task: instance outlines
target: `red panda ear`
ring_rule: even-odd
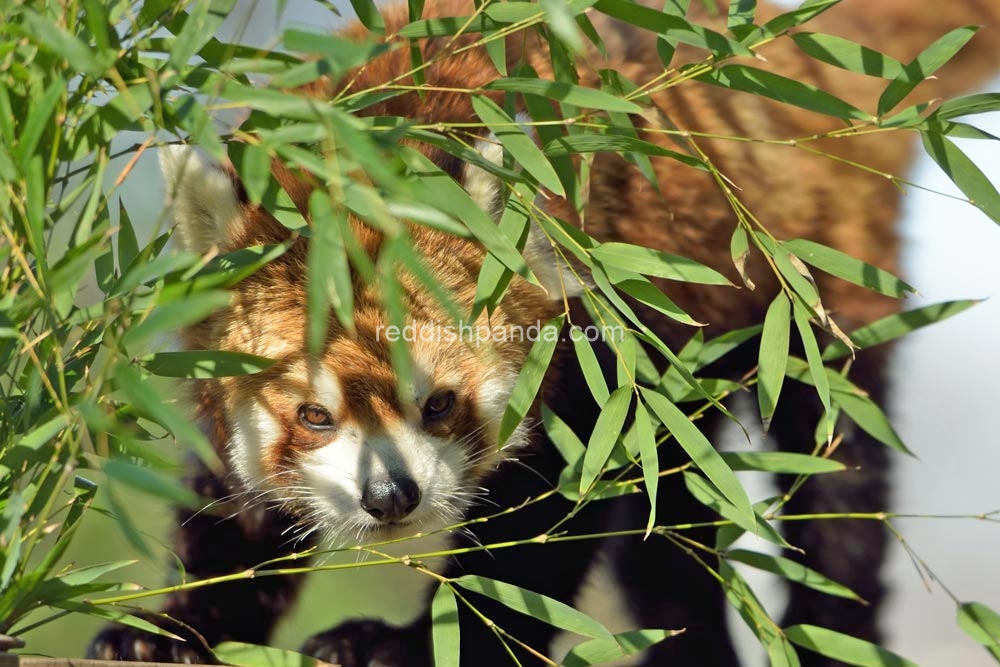
[[[232,250],[246,217],[246,210],[241,200],[239,183],[234,173],[190,146],[170,145],[161,148],[159,154],[161,171],[164,179],[166,204],[176,225],[175,237],[183,249],[202,254],[214,248]]]
[[[583,294],[583,288],[574,273],[557,256],[550,242],[537,223],[533,221],[522,253],[528,265],[552,300],[559,301],[565,296],[575,297]],[[497,222],[503,212],[502,181],[498,176],[466,162],[461,176],[463,186],[475,203]],[[496,136],[491,133],[484,138],[477,141],[475,149],[494,164],[503,165],[503,148]],[[518,123],[525,123],[531,120],[526,114],[522,113],[517,116]],[[535,139],[531,126],[521,125],[525,132]],[[538,206],[544,204],[539,197]]]

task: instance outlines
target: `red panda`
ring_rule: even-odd
[[[440,335],[449,314],[418,276],[399,272],[408,326],[433,333],[409,342],[412,380],[401,394],[387,337],[391,326],[379,288],[353,276],[353,330],[331,317],[321,355],[308,354],[305,335],[308,239],[296,238],[265,209],[251,204],[233,170],[176,147],[161,158],[179,245],[197,253],[226,252],[263,243],[291,242],[286,253],[234,287],[233,306],[182,332],[187,348],[237,350],[277,360],[260,374],[203,381],[193,392],[198,418],[228,466],[224,478],[200,467],[192,475],[193,488],[207,498],[253,498],[264,502],[225,518],[184,512],[176,548],[189,577],[203,578],[251,568],[305,544],[362,544],[433,531],[461,522],[468,524],[436,546],[489,544],[544,535],[575,506],[557,493],[522,510],[480,524],[475,520],[551,491],[566,464],[535,420],[523,420],[501,449],[498,438],[504,411],[532,344],[525,336],[469,343]],[[691,82],[650,95],[653,110],[634,121],[646,140],[671,148],[666,122],[697,137],[697,144],[740,193],[740,199],[776,238],[817,240],[889,271],[897,271],[896,187],[878,173],[900,174],[910,158],[909,138],[898,131],[818,143],[838,160],[774,143],[736,142],[721,137],[789,140],[828,133],[838,121],[756,97]],[[487,552],[475,549],[429,565],[448,576],[475,573],[573,603],[593,563],[606,560],[638,628],[687,628],[685,633],[649,648],[640,659],[644,665],[736,666],[738,658],[725,630],[723,591],[696,560],[669,541],[631,536],[598,541],[533,544]],[[600,153],[590,163],[584,214],[551,192],[539,199],[546,212],[575,225],[599,242],[625,242],[691,257],[741,284],[730,250],[735,212],[712,176],[668,158],[651,160],[657,186],[617,154]],[[298,591],[300,578],[287,575],[174,593],[163,607],[185,644],[123,628],[107,628],[89,648],[94,657],[167,661],[209,661],[205,648],[226,640],[263,643]],[[798,522],[785,533],[807,564],[853,589],[869,606],[800,589],[793,591],[786,618],[878,641],[877,608],[883,593],[878,571],[886,538],[876,523]],[[897,0],[882,0],[876,5],[849,1],[816,19],[810,29],[861,39],[905,62],[935,37],[960,24],[1000,21],[998,2],[967,0],[928,8]],[[465,90],[480,89],[499,75],[488,54],[465,39],[428,39],[421,44],[429,92],[398,95],[365,107],[361,115],[409,117],[428,125],[475,122],[477,115]],[[524,256],[542,287],[515,278],[494,310],[471,324],[491,329],[530,329],[569,309],[575,322],[587,323],[576,266],[564,265],[537,231],[525,243]],[[808,481],[787,506],[798,513],[885,510],[888,499],[886,450],[863,431],[847,429],[837,454],[849,471]],[[342,666],[430,664],[430,619],[426,614],[403,628],[365,619],[347,623],[309,640],[303,651]],[[778,285],[761,256],[752,255],[745,271],[754,291],[657,280],[656,285],[713,335],[761,322]],[[550,645],[555,630],[482,597],[470,595],[484,615],[521,644],[503,645],[488,624],[462,609],[462,665],[534,664]],[[407,234],[436,283],[470,307],[486,251],[474,241],[413,223]],[[662,73],[654,34],[595,16],[608,56],[591,53],[578,64],[581,85],[599,86],[598,68],[616,69],[632,81],[645,82]],[[769,69],[816,85],[861,108],[869,108],[885,83],[820,66],[785,39],[762,49]],[[541,400],[586,442],[599,414],[569,345],[563,342],[546,376]],[[811,387],[787,387],[770,430],[785,451],[811,451],[822,408]],[[899,302],[832,278],[816,275],[825,306],[848,331],[897,311]],[[561,528],[575,535],[642,528],[647,510],[636,496],[586,506]],[[344,89],[369,90],[410,70],[409,51],[395,48],[339,81],[313,83],[303,94],[329,100]],[[922,94],[927,96],[966,90],[1000,62],[1000,53],[981,35]],[[501,186],[494,176],[429,144],[413,145],[460,183],[484,211],[496,215]],[[673,477],[662,480],[657,513],[663,523],[712,521],[716,517]],[[850,377],[877,400],[884,398],[885,347],[859,353]],[[543,41],[522,35],[507,40],[509,66],[526,61],[544,78],[553,78]],[[315,179],[274,162],[273,176],[305,217]],[[692,330],[638,305],[644,320],[668,346],[682,348]],[[736,351],[707,370],[709,377],[740,378],[755,366],[756,351]],[[353,218],[349,230],[372,263],[385,251],[385,234]],[[494,136],[475,128],[476,149],[496,164],[503,160]],[[458,1],[429,4],[427,16],[468,15],[472,7]],[[389,36],[407,22],[406,7],[383,11]],[[660,468],[686,463],[683,452],[660,450]],[[698,424],[711,437],[723,419],[716,413]],[[802,665],[835,664],[822,656],[802,653]],[[713,531],[691,531],[695,541],[712,545]],[[761,3],[757,15],[764,21],[778,10]],[[601,357],[611,380],[614,364]],[[360,25],[345,34],[361,38]]]

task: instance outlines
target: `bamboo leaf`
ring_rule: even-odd
[[[743,563],[757,569],[775,574],[785,579],[828,595],[854,600],[861,602],[861,598],[848,588],[829,579],[818,572],[782,556],[775,556],[762,553],[737,549],[728,551],[724,554],[727,559]]]
[[[805,350],[811,377],[819,398],[824,408],[825,433],[827,443],[832,442],[833,428],[833,415],[830,394],[830,383],[821,357],[816,339],[809,322],[809,315],[804,306],[795,301],[793,305],[793,317]]]
[[[646,404],[667,428],[699,469],[707,476],[730,504],[735,508],[742,525],[754,532],[753,527],[756,523],[756,517],[746,492],[724,460],[704,435],[679,408],[662,395],[643,388],[640,393]]]
[[[484,86],[484,89],[536,95],[564,103],[586,108],[607,111],[617,111],[627,113],[640,113],[642,108],[633,103],[606,92],[560,81],[552,81],[536,78],[511,77],[494,80]]]
[[[903,298],[909,293],[916,293],[915,289],[892,274],[828,246],[804,238],[779,242],[782,246],[806,263],[830,274],[888,296]]]
[[[732,90],[746,92],[765,97],[801,108],[842,119],[871,120],[870,115],[827,92],[808,84],[798,81],[764,70],[744,65],[725,65],[697,77],[697,80],[716,85]]]
[[[590,255],[600,262],[638,273],[678,281],[712,285],[733,285],[728,279],[718,272],[692,259],[636,245],[616,242],[606,242],[590,250]]]
[[[459,620],[456,596],[450,585],[441,582],[434,595],[431,607],[432,629],[432,641],[434,661],[434,667],[459,667],[460,651]]]
[[[995,222],[1000,223],[1000,193],[978,166],[971,160],[952,142],[945,136],[924,130],[921,134],[924,148],[928,154],[968,198],[973,205],[980,209]]]
[[[146,370],[153,374],[167,377],[194,378],[200,379],[255,374],[267,369],[275,363],[273,360],[246,353],[216,350],[199,350],[193,351],[163,352],[151,354],[141,358],[140,362]]]
[[[533,140],[506,112],[485,96],[477,95],[471,97],[472,105],[480,119],[487,125],[502,145],[519,164],[539,183],[554,193],[562,196],[566,193],[557,174],[549,161]]]
[[[802,624],[787,628],[784,632],[788,639],[797,645],[825,656],[858,667],[918,667],[915,663],[872,643],[828,629],[811,625]]]
[[[650,647],[669,637],[676,636],[684,631],[654,630],[635,630],[614,635],[611,639],[601,638],[593,639],[577,645],[568,653],[561,663],[565,667],[584,667],[592,665],[602,665],[626,657],[633,655]]]
[[[783,474],[807,475],[824,473],[839,472],[846,469],[844,464],[832,459],[791,452],[739,452],[732,451],[721,453],[722,458],[733,471],[760,471]]]
[[[474,575],[466,575],[452,580],[452,583],[470,591],[483,595],[499,602],[509,608],[564,630],[588,637],[611,640],[613,636],[603,625],[568,605],[557,600],[505,582]]]
[[[892,79],[900,75],[904,66],[900,62],[885,54],[847,39],[832,35],[810,32],[796,32],[790,36],[799,48],[813,58],[843,69],[885,79]]]
[[[632,386],[621,386],[614,390],[602,408],[588,443],[583,462],[579,491],[582,495],[587,492],[602,472],[622,432],[630,404],[633,390]]]
[[[888,316],[854,331],[849,334],[850,340],[862,349],[866,349],[893,340],[925,326],[945,320],[966,310],[980,302],[973,300],[961,300],[934,304]],[[850,352],[845,344],[839,340],[831,343],[823,351],[823,359],[828,361],[846,356]]]
[[[650,417],[646,408],[640,399],[636,404],[634,419],[635,432],[636,436],[646,491],[650,504],[650,511],[647,523],[645,536],[647,539],[656,523],[656,515],[659,472],[659,464],[655,434],[650,421]]]
[[[533,345],[519,374],[501,422],[498,438],[498,446],[502,446],[526,417],[538,392],[559,338],[565,320],[565,316],[558,316],[545,324],[540,331],[538,338]]]
[[[766,312],[758,358],[758,402],[764,430],[766,433],[776,409],[782,386],[788,359],[791,315],[791,302],[783,292],[779,292]]]
[[[897,105],[920,83],[933,74],[953,57],[973,36],[978,29],[976,26],[966,26],[953,30],[936,40],[912,61],[905,65],[883,92],[878,101],[877,113],[881,117]]]

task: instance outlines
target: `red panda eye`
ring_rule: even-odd
[[[423,415],[425,422],[443,419],[450,413],[454,405],[455,399],[455,393],[450,390],[438,392],[432,395],[425,403],[423,407]]]
[[[333,419],[330,413],[325,409],[319,406],[312,404],[303,404],[298,409],[298,414],[300,422],[306,427],[313,430],[324,430],[332,428],[333,424]]]

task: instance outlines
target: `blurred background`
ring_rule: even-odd
[[[897,429],[917,458],[896,457],[894,511],[919,515],[974,515],[1000,509],[1000,439],[998,435],[996,386],[1000,379],[1000,280],[1000,228],[962,200],[957,190],[927,157],[915,163],[909,179],[933,192],[909,187],[900,229],[906,241],[905,277],[921,294],[910,299],[909,307],[959,298],[979,298],[985,301],[953,319],[910,336],[895,348],[895,393],[889,410]],[[996,663],[956,627],[954,601],[909,559],[903,547],[893,547],[886,574],[892,592],[884,615],[889,648],[926,667],[947,666],[982,667]],[[893,522],[913,550],[960,601],[978,601],[1000,610],[1000,525],[980,520],[952,518],[911,518]],[[391,620],[403,620],[411,611],[400,606],[406,591],[384,584],[400,567],[317,574],[298,610],[282,626],[275,644],[294,649],[306,636],[336,624],[343,599],[360,615],[386,611]],[[163,585],[170,573],[169,551],[157,543],[166,539],[173,521],[171,511],[146,497],[122,493],[118,500],[149,535],[152,555],[144,555],[126,541],[112,521],[91,512],[77,540],[75,558],[82,564],[136,557],[142,561],[122,572],[134,582],[153,587]],[[316,4],[299,0],[288,2],[278,21],[273,3],[244,2],[227,23],[222,39],[273,46],[280,31],[291,26],[320,29],[338,26],[338,16]],[[74,614],[30,633],[26,638],[34,652],[78,658],[101,623]],[[120,194],[135,223],[157,220],[162,212],[162,192],[153,150],[141,158]],[[1000,149],[996,143],[963,141],[959,146],[1000,186]],[[774,615],[779,615],[781,592],[773,583],[749,573],[752,583],[766,589],[765,600]],[[766,664],[763,655],[747,631],[740,632],[748,667]],[[1000,114],[976,117],[974,125],[1000,136]],[[770,494],[771,488],[758,480],[749,480],[755,499]],[[381,601],[368,593],[374,583],[396,594]],[[121,148],[138,138],[121,137]],[[1000,78],[987,89],[1000,90]]]

